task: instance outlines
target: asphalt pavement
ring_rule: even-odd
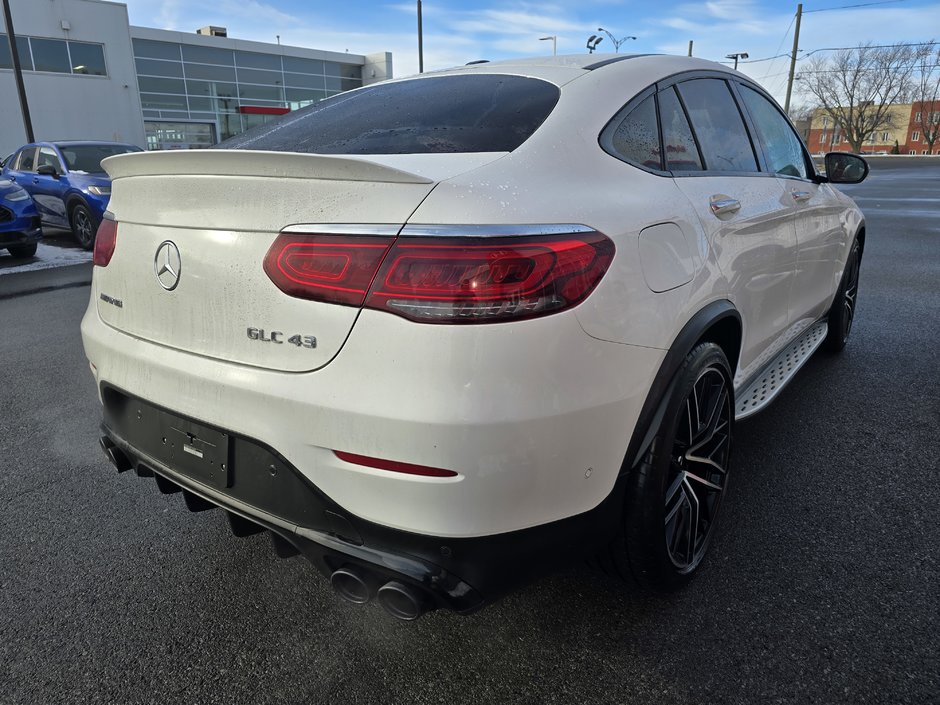
[[[75,279],[87,266],[62,268],[0,301],[0,704],[73,703],[838,703],[940,703],[940,391],[940,160],[875,160],[869,181],[847,189],[867,214],[868,232],[856,325],[844,355],[816,355],[769,410],[737,426],[733,479],[714,549],[700,576],[686,590],[666,598],[641,595],[581,565],[565,568],[467,619],[439,611],[410,624],[396,623],[376,606],[356,607],[341,602],[315,570],[300,558],[278,560],[264,535],[235,539],[218,511],[190,514],[178,495],[161,496],[152,481],[114,473],[97,447],[99,406],[77,330],[90,290]]]

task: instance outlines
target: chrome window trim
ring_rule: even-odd
[[[467,225],[453,224],[446,225],[416,224],[407,224],[401,231],[400,236],[405,237],[512,237],[532,235],[553,235],[576,234],[596,232],[595,229],[581,224],[515,224],[511,225],[501,224],[486,225],[478,224]]]
[[[398,235],[403,226],[395,224],[370,224],[301,223],[289,225],[281,229],[281,233],[299,233],[333,235],[393,236]]]
[[[287,226],[281,229],[281,233],[298,233],[332,235],[390,236],[415,237],[474,237],[479,238],[579,234],[596,232],[596,229],[580,224],[461,224],[408,224],[404,226],[389,224],[337,224],[301,223]]]

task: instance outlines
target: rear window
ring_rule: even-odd
[[[101,161],[108,157],[130,152],[143,151],[133,145],[109,144],[92,144],[88,145],[57,145],[66,163],[68,170],[72,172],[98,173],[105,172],[101,165]]]
[[[510,75],[487,74],[481,75],[432,77],[377,85],[338,95],[236,136],[216,146],[222,149],[243,149],[326,154],[386,154],[500,152],[514,150],[533,134],[554,108],[560,95],[558,87],[542,80]]]

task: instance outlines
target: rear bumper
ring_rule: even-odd
[[[403,532],[456,539],[501,535],[574,517],[597,507],[613,490],[639,411],[665,352],[597,340],[584,334],[573,315],[566,313],[516,324],[456,327],[422,326],[385,313],[364,310],[337,357],[322,369],[307,373],[285,373],[225,362],[179,351],[126,335],[102,322],[97,311],[99,292],[93,284],[92,300],[82,324],[83,342],[100,388],[110,385],[180,415],[255,440],[275,450],[312,485],[354,517]],[[373,469],[341,460],[334,451],[456,471],[457,477],[423,477]],[[149,306],[147,301],[124,300],[124,308]],[[222,330],[218,336],[243,335],[243,329]]]
[[[275,547],[283,558],[300,552],[327,578],[340,569],[353,570],[364,578],[373,596],[380,586],[394,580],[406,584],[422,596],[428,609],[442,608],[468,615],[522,584],[572,558],[592,552],[615,534],[622,504],[622,480],[600,506],[580,516],[530,529],[496,536],[465,539],[429,536],[392,529],[354,517],[327,497],[275,451],[254,440],[235,435],[230,436],[229,475],[226,481],[210,483],[173,463],[167,464],[142,448],[154,446],[146,437],[163,433],[158,415],[177,418],[171,413],[106,387],[102,444],[105,449],[118,448],[127,462],[118,470],[135,470],[139,477],[155,476],[162,493],[182,492],[191,511],[220,506],[229,513],[232,529],[239,536],[267,529],[275,536]]]

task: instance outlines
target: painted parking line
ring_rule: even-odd
[[[16,265],[11,264],[16,261],[12,257],[0,255],[0,276],[72,265],[91,262],[93,257],[93,253],[85,250],[74,248],[66,248],[49,245],[40,242],[35,256],[22,264]]]

